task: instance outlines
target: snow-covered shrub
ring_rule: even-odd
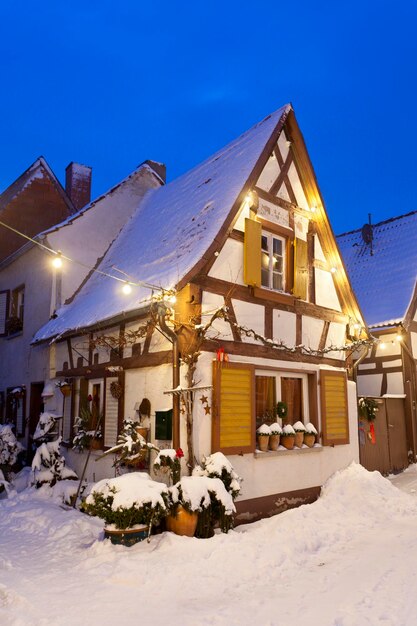
[[[257,428],[257,435],[261,435],[268,436],[271,434],[270,429],[270,428],[267,424],[263,424]]]
[[[56,439],[58,440],[41,444],[36,451],[32,463],[33,478],[32,483],[38,488],[44,484],[48,484],[52,487],[57,481],[69,479],[77,480],[77,476],[74,471],[65,466],[65,459],[60,453],[60,448],[61,438]]]
[[[317,430],[314,425],[310,422],[306,424],[305,429],[307,434],[311,434],[318,435]]]
[[[184,456],[182,449],[178,448],[177,450],[173,449],[166,449],[160,450],[158,454],[153,463],[154,470],[159,471],[163,468],[167,468],[170,473],[172,482],[174,484],[180,480],[181,476],[181,463],[180,459]]]
[[[292,425],[288,424],[284,426],[282,431],[282,435],[287,436],[295,436],[295,431]]]
[[[269,426],[271,435],[280,435],[282,432],[282,427],[277,422],[275,423],[274,423]]]
[[[227,533],[233,526],[233,514],[235,510],[232,495],[227,491],[223,482],[218,477],[212,478],[205,475],[196,475],[184,477],[176,484],[169,488],[170,498],[170,514],[175,516],[179,504],[189,512],[198,512],[198,520],[196,536],[202,538],[212,537],[214,531],[214,527],[218,525],[223,532]]]
[[[38,442],[45,441],[50,437],[57,434],[55,431],[56,429],[57,421],[59,418],[55,415],[47,411],[41,413],[33,436],[33,440]]]
[[[232,497],[234,501],[240,493],[240,484],[242,480],[236,472],[230,462],[222,452],[216,452],[203,459],[201,466],[197,466],[193,471],[193,475],[206,476],[210,478],[219,478],[223,483],[227,491]]]
[[[96,431],[94,424],[95,420],[92,411],[87,407],[80,408],[80,415],[74,418],[74,425],[76,430],[76,434],[73,439],[73,448],[81,453],[84,449],[89,449],[93,439],[98,439],[102,438],[102,433],[100,428]],[[101,421],[101,418],[97,418]]]
[[[7,481],[10,477],[10,473],[13,466],[17,463],[19,453],[24,449],[21,443],[17,441],[10,424],[3,425],[0,425],[0,469],[4,475]]]
[[[132,465],[141,470],[146,465],[149,449],[155,449],[159,452],[159,449],[147,442],[145,438],[141,435],[138,429],[140,426],[139,422],[129,419],[125,419],[123,423],[123,428],[119,435],[116,446],[107,451],[107,454],[115,453],[114,466],[119,466],[124,464],[128,465]]]
[[[134,472],[111,479],[105,479],[96,483],[82,505],[82,509],[90,515],[102,518],[108,526],[113,524],[115,528],[123,530],[138,524],[143,524],[150,527],[160,522],[168,513],[168,487],[164,484],[151,480],[149,475],[145,473]]]
[[[303,434],[306,430],[306,429],[304,425],[301,421],[297,421],[293,426],[294,431],[297,433],[298,432],[302,432]]]

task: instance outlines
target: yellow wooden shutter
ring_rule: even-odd
[[[308,270],[307,242],[297,237],[294,242],[294,285],[293,292],[294,296],[301,298],[303,300],[307,300]]]
[[[261,283],[261,237],[262,227],[260,223],[248,218],[245,218],[244,251],[244,281],[247,285],[260,287]]]
[[[340,372],[323,370],[320,372],[321,390],[321,404],[323,439],[323,445],[332,445],[345,444],[349,443],[349,427],[346,373]]]
[[[253,452],[255,448],[254,383],[255,379],[253,366],[244,364],[226,363],[215,362],[213,371],[214,387],[213,432],[212,444],[213,451],[221,451],[227,454],[237,454],[247,452]]]

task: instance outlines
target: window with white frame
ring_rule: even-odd
[[[285,287],[285,238],[263,231],[261,241],[262,254],[261,269],[261,281],[262,287],[278,291],[283,291]]]
[[[259,369],[255,371],[255,394],[256,416],[256,428],[265,423],[269,424],[277,421],[276,410],[278,402],[285,402],[287,410],[287,415],[285,419],[285,424],[293,424],[299,421],[304,423],[308,423],[310,418],[308,384],[308,375],[300,372],[284,371],[273,372]]]

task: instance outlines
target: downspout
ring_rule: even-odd
[[[407,354],[410,359],[411,363],[410,374],[411,372],[411,379],[409,382],[409,395],[411,415],[411,424],[413,443],[412,447],[413,449],[413,462],[416,462],[417,451],[416,448],[417,435],[416,430],[416,399],[415,401],[416,393],[416,361],[412,353],[409,348],[403,339],[400,343],[402,350]]]
[[[172,365],[173,369],[172,376],[172,384],[174,390],[180,385],[180,370],[179,355],[178,338],[175,332],[167,325],[165,317],[166,315],[166,306],[161,302],[158,307],[158,320],[160,328],[168,337],[173,344],[172,353]],[[173,420],[172,445],[175,450],[180,447],[180,394],[173,394]]]
[[[369,350],[369,346],[364,346],[364,350],[360,357],[354,362],[352,367],[353,377],[354,382],[357,383],[357,373],[358,367],[362,361],[366,358],[367,355]]]

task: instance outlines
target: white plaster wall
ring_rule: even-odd
[[[262,217],[270,222],[289,228],[289,211],[261,198],[259,200],[258,216]]]
[[[231,282],[235,284],[244,285],[243,276],[243,258],[244,256],[243,243],[229,238],[225,243],[208,274],[211,277]]]
[[[224,297],[208,292],[203,292],[202,297],[202,324],[207,324],[211,316],[215,311],[224,306]],[[229,324],[220,319],[216,319],[206,334],[206,338],[215,338],[233,341],[233,336]]]
[[[362,363],[360,364],[359,365],[359,370],[368,370],[375,369],[376,367],[376,363],[370,363],[366,364]]]
[[[326,262],[327,260],[324,254],[318,235],[314,235],[314,258],[323,262]]]
[[[318,349],[321,336],[324,324],[322,320],[314,318],[307,316],[302,316],[302,344],[309,348],[316,350]]]
[[[268,160],[256,184],[259,188],[269,191],[272,185],[275,181],[280,173],[280,169],[276,158],[273,153]]]
[[[372,374],[360,375],[358,376],[357,385],[358,395],[369,396],[380,396],[382,379],[383,375],[382,374]]]
[[[339,311],[341,311],[341,308],[334,284],[332,273],[318,268],[315,268],[316,305]]]
[[[396,339],[396,333],[389,334],[384,334],[379,336],[380,343],[377,344],[376,349],[376,356],[380,357],[389,356],[394,356],[396,355],[401,356],[401,348],[400,344]]]
[[[329,329],[326,343],[326,347],[335,346],[343,346],[346,341],[346,326],[343,324],[334,322],[330,322]],[[339,351],[333,351],[328,353],[328,358],[336,358],[343,359],[343,352]]]
[[[290,167],[288,171],[288,176],[294,193],[297,201],[297,205],[302,208],[306,210],[310,209],[296,170],[294,163],[291,163]]]
[[[287,144],[287,138],[284,130],[282,130],[279,136],[278,141],[278,146],[284,163],[288,155],[289,150],[289,146]]]
[[[286,187],[285,184],[282,184],[276,195],[284,200],[288,202],[291,202],[291,199],[288,192]]]
[[[250,218],[250,209],[248,204],[243,202],[243,206],[241,208],[234,226],[235,229],[240,231],[243,232],[245,231],[245,220],[246,218]]]
[[[308,219],[296,213],[294,216],[294,224],[295,236],[305,241],[307,240],[307,236],[309,223]]]
[[[296,340],[296,314],[291,312],[283,311],[273,309],[273,337],[275,341],[283,341],[287,346],[291,347],[295,346]]]
[[[265,310],[264,306],[233,299],[232,302],[236,317],[237,323],[242,326],[244,326],[257,332],[259,335],[264,336],[265,330]],[[256,343],[260,344],[261,342],[249,337],[242,335],[242,341],[249,343]]]
[[[403,377],[402,372],[395,372],[387,374],[387,394],[403,394],[405,393],[403,381]]]

